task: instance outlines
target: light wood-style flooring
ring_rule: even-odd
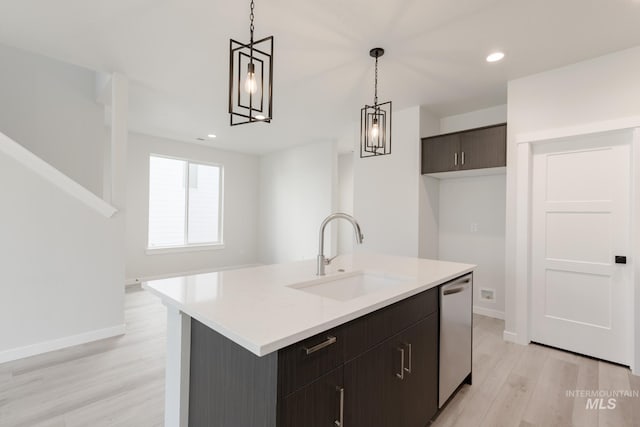
[[[533,344],[526,346],[503,342],[504,321],[482,316],[474,315],[473,348],[473,386],[465,385],[449,403],[432,425],[432,427],[499,427],[503,426],[534,427],[574,426],[579,427],[640,427],[640,398],[617,398],[616,409],[586,409],[587,397],[567,397],[566,392],[573,390],[611,390],[640,391],[640,377],[633,376],[628,368]]]
[[[0,426],[15,427],[121,426],[134,427],[161,426],[163,421],[165,338],[165,310],[157,298],[138,288],[128,288],[126,296],[127,335],[0,365]],[[586,398],[566,397],[566,390],[640,390],[640,377],[635,377],[625,368],[537,345],[521,346],[502,341],[503,321],[476,315],[474,319],[474,359],[473,386],[464,386],[434,422],[433,427],[515,426],[524,427],[580,426],[640,427],[640,398],[617,398],[616,409],[586,409]]]
[[[166,310],[157,298],[139,288],[127,288],[125,306],[126,335],[75,347],[0,365],[0,427],[89,427],[112,426],[142,427],[163,425],[165,344],[166,334]]]

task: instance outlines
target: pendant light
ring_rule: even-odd
[[[273,48],[274,38],[270,36],[256,41],[254,39],[254,0],[250,1],[250,40],[247,44],[230,39],[229,97],[230,126],[256,122],[271,122],[272,118]]]
[[[360,158],[391,154],[391,121],[392,105],[391,101],[382,103],[378,103],[378,60],[384,53],[384,49],[380,48],[375,48],[370,50],[370,56],[375,58],[375,82],[374,101],[373,105],[365,105],[361,110],[361,143]]]

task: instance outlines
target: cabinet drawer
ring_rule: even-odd
[[[437,287],[376,311],[368,315],[344,325],[345,357],[346,361],[350,360],[366,351],[438,310],[438,289]]]
[[[322,333],[280,350],[278,354],[278,364],[279,392],[281,396],[286,396],[291,393],[310,383],[343,363],[344,359],[344,343],[343,326]]]

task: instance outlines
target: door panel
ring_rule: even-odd
[[[607,275],[588,274],[578,272],[553,270],[549,269],[546,273],[545,306],[545,316],[566,321],[607,328],[611,326],[610,320],[611,316],[611,277]],[[579,304],[574,303],[576,295],[582,295]]]
[[[547,182],[551,184],[546,187],[547,193],[546,201],[550,202],[555,201],[585,201],[610,200],[610,188],[614,184],[615,176],[609,173],[608,169],[612,160],[609,146],[589,150],[548,153],[546,157]],[[574,144],[573,148],[579,148]]]
[[[628,255],[630,248],[630,150],[631,132],[613,132],[605,134],[589,135],[535,146],[533,160],[532,237],[532,327],[531,334],[534,341],[627,365],[630,360],[630,336],[631,294],[630,267],[614,263],[615,255]]]
[[[553,212],[546,211],[546,258],[570,261],[608,264],[611,260],[611,245],[607,243],[612,234],[611,213],[607,210],[596,211],[596,207],[592,205],[590,209],[585,206],[582,212],[559,211]],[[594,242],[605,242],[605,244],[594,244]],[[565,209],[578,209],[566,206]],[[553,209],[559,209],[557,204]],[[566,239],[569,235],[572,239]]]

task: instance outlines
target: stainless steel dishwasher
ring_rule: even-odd
[[[441,286],[440,293],[440,330],[439,385],[439,407],[442,407],[462,382],[471,380],[472,358],[472,274],[467,274]]]

